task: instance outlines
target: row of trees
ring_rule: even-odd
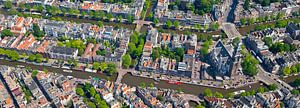
[[[5,56],[14,61],[21,59],[20,58],[19,53],[17,51],[11,50],[7,50],[0,48],[0,55],[1,55]]]
[[[33,62],[34,61],[38,63],[41,63],[44,59],[42,55],[40,54],[30,54],[28,58],[29,61]]]
[[[171,2],[169,6],[169,9],[174,10],[181,10],[186,12],[187,11],[191,11],[195,13],[196,14],[203,15],[207,13],[210,13],[212,11],[214,3],[215,4],[220,3],[220,0],[195,0],[194,3],[185,2],[185,1],[176,0],[175,2]]]
[[[254,90],[243,92],[239,95],[243,97],[248,96],[252,96],[256,94],[257,93],[264,93],[269,91],[273,91],[277,89],[278,88],[276,84],[272,84],[266,87],[260,87],[255,90]]]
[[[83,19],[87,15],[91,18],[95,18],[107,21],[110,21],[115,17],[116,21],[120,21],[119,22],[123,19],[127,19],[128,24],[129,23],[132,23],[134,20],[134,16],[130,15],[128,15],[125,17],[121,16],[123,15],[116,16],[112,15],[114,14],[103,12],[105,11],[92,11],[92,10],[87,12],[85,11],[81,11],[77,9],[70,9],[60,8],[56,6],[49,6],[37,5],[33,5],[21,3],[19,4],[18,5],[19,11],[23,11],[26,10],[31,12],[32,11],[36,11],[42,13],[45,11],[45,12],[54,16],[59,15],[64,15],[64,16],[68,14],[69,15],[79,17],[77,16],[81,16]],[[6,9],[10,9],[10,13],[13,14],[18,14],[18,11],[14,9],[12,9],[13,5],[11,1],[5,1],[4,4],[4,8]],[[108,1],[116,2],[120,2],[124,1],[124,3],[130,2],[133,0],[110,0]]]
[[[85,99],[82,100],[87,104],[87,106],[90,108],[109,108],[109,107],[105,101],[106,100],[103,100],[92,85],[86,83],[86,84],[83,85],[83,87],[80,87],[76,88],[76,94],[77,94]]]
[[[216,91],[214,94],[210,89],[205,89],[203,93],[204,96],[209,97],[223,98],[223,94]]]
[[[258,23],[272,20],[276,20],[283,19],[285,14],[280,12],[280,13],[275,14],[273,15],[263,16],[256,18],[241,18],[240,21],[241,25],[251,25],[255,23]]]
[[[298,73],[300,72],[300,63],[298,63],[292,66],[287,66],[281,69],[281,75],[287,76],[288,75]]]
[[[102,63],[94,62],[92,68],[93,66],[93,69],[102,71],[108,73],[110,75],[112,75],[117,72],[117,68],[116,64],[112,63],[100,62]]]
[[[273,91],[277,89],[278,88],[276,84],[272,84],[266,87],[259,87],[258,89],[244,92],[243,92],[239,95],[243,97],[246,96],[252,96],[256,94],[257,93],[262,93],[270,91]],[[216,91],[214,94],[210,89],[205,89],[203,93],[203,96],[210,97],[224,98],[223,94]],[[233,98],[234,96],[234,94],[232,93],[230,93],[225,97],[229,98]]]

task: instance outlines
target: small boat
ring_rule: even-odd
[[[73,71],[71,70],[63,70],[63,72],[67,72],[71,73]]]
[[[181,82],[173,81],[169,80],[168,83],[171,84],[179,85],[183,83]]]
[[[157,82],[161,81],[159,80],[161,79],[155,78],[153,79]]]
[[[73,79],[73,76],[67,76],[68,79]]]
[[[26,66],[21,65],[17,65],[18,68],[24,68]]]

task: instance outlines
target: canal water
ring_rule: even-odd
[[[178,90],[180,90],[186,93],[197,95],[203,93],[204,89],[208,88],[212,90],[213,91],[217,91],[221,93],[225,94],[240,90],[251,90],[256,89],[261,86],[265,86],[264,85],[260,85],[260,83],[256,83],[251,85],[251,88],[248,86],[232,89],[225,89],[209,87],[197,85],[187,84],[182,84],[178,85],[170,84],[165,81],[162,80],[158,82],[157,81],[157,85],[153,79],[140,77],[131,75],[132,74],[126,74],[123,78],[121,82],[131,86],[138,86],[142,83],[146,83],[148,85],[152,83],[157,87],[160,88]],[[39,66],[22,62],[11,61],[0,59],[0,65],[4,65],[13,66],[22,65],[27,67],[31,67],[32,69],[36,69],[41,70],[46,69],[50,72],[58,73],[67,76],[72,76],[76,78],[87,79],[89,79],[91,77],[98,77],[102,79],[107,79],[107,77],[109,77],[110,82],[111,81],[115,81],[117,77],[117,74],[112,75],[112,76],[107,76],[106,74],[102,73],[92,73],[75,70],[71,70],[73,71],[72,73],[64,72],[63,73],[63,69],[59,68],[55,68],[46,66]]]
[[[37,70],[41,70],[46,69],[50,72],[58,73],[63,75],[66,76],[72,76],[76,78],[85,79],[89,79],[91,77],[98,77],[103,79],[107,79],[109,77],[110,82],[111,81],[115,81],[117,76],[117,74],[111,75],[113,76],[107,76],[106,74],[102,73],[93,73],[80,71],[76,70],[72,70],[72,73],[67,72],[63,72],[64,69],[60,68],[55,68],[47,66],[41,66],[25,63],[23,62],[11,61],[0,59],[0,65],[14,66],[21,65],[32,68],[32,69]]]

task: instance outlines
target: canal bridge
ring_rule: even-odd
[[[236,37],[241,37],[242,36],[238,31],[236,28],[236,26],[232,23],[222,23],[222,29],[225,33],[227,35],[228,39],[232,40]]]

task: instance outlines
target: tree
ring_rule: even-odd
[[[208,97],[212,97],[213,95],[212,91],[210,89],[206,88],[204,91],[203,95]]]
[[[41,63],[43,60],[44,59],[42,55],[41,54],[37,54],[35,55],[36,57],[35,61],[38,63]]]
[[[273,42],[272,38],[270,37],[264,37],[263,40],[268,47],[272,47],[271,46]]]
[[[130,15],[127,15],[126,18],[128,23],[133,23],[134,19],[134,16]]]
[[[227,97],[230,99],[234,98],[234,95],[236,94],[232,93],[228,93]]]
[[[22,11],[25,10],[25,4],[24,3],[20,3],[18,6]]]
[[[118,16],[117,17],[117,21],[122,22],[123,17],[120,15]]]
[[[32,73],[31,77],[32,76],[33,77],[37,77],[35,76],[39,73],[38,72],[37,70],[33,70]]]
[[[215,22],[214,21],[211,25],[211,29],[214,30],[214,31],[219,29],[219,23]]]
[[[174,27],[177,28],[179,27],[180,23],[176,20],[174,23]]]
[[[243,7],[245,10],[248,10],[250,6],[250,0],[245,0]]]
[[[217,92],[215,92],[214,96],[215,94],[215,97],[219,98],[223,98],[223,95],[221,93]]]
[[[203,29],[205,33],[209,27],[209,25],[205,24],[204,23]]]
[[[272,84],[268,86],[268,89],[272,91],[276,90],[278,87],[276,84]]]
[[[93,69],[98,70],[99,70],[100,64],[101,63],[95,62],[93,64]]]
[[[97,108],[95,104],[92,102],[88,102],[87,104],[88,108]]]
[[[41,29],[40,31],[40,26],[39,28],[38,24],[33,24],[33,35],[37,37],[43,37],[44,35],[44,33]]]
[[[211,12],[213,8],[213,4],[214,4],[219,1],[209,0],[195,0],[194,2],[195,12],[196,14],[203,15],[206,13],[207,13]]]
[[[241,18],[240,21],[241,25],[246,25],[247,21],[245,18]]]
[[[285,76],[290,75],[291,71],[290,67],[287,66],[282,69],[282,74]]]
[[[105,62],[101,62],[99,67],[101,71],[105,71],[107,68],[107,64]]]
[[[169,19],[166,23],[166,27],[169,28],[171,28],[172,24],[172,23]]]
[[[103,27],[103,22],[102,21],[98,21],[98,24],[97,24],[100,28]]]
[[[29,61],[34,61],[36,58],[34,54],[30,54],[28,58]]]
[[[265,92],[265,88],[263,87],[259,87],[257,90],[258,93],[264,93]]]
[[[194,26],[194,30],[195,29],[198,31],[202,30],[201,29],[201,25],[199,24],[195,24]]]
[[[84,11],[83,12],[82,10],[81,15],[84,19],[87,13]]]
[[[78,94],[80,96],[84,96],[84,92],[82,88],[76,88],[76,94]]]
[[[139,86],[142,88],[145,88],[146,87],[146,83],[142,82],[142,84],[141,82]]]
[[[152,49],[152,53],[151,56],[153,60],[157,60],[155,59],[160,58],[161,54],[160,55],[161,50],[160,52],[161,49],[158,47],[156,47]]]
[[[8,29],[3,29],[1,32],[1,37],[8,36],[13,36],[13,33]]]
[[[110,13],[108,13],[106,14],[107,20],[111,21],[113,17],[114,16]]]
[[[299,90],[294,89],[290,92],[294,95],[300,95],[300,94]]]
[[[44,8],[42,5],[38,5],[37,8],[37,9],[39,12],[43,12]]]
[[[158,18],[154,18],[153,22],[156,26],[159,22]]]
[[[125,69],[129,68],[129,67],[131,63],[131,58],[129,54],[125,54],[122,58],[122,65]]]
[[[92,87],[94,86],[90,87],[89,92],[92,97],[94,97],[97,93],[94,87]]]
[[[248,53],[245,55],[244,61],[242,62],[242,66],[244,74],[252,76],[254,76],[258,73],[257,68],[258,61],[251,55]]]
[[[300,78],[298,78],[290,84],[294,87],[299,87],[300,85]]]
[[[8,12],[9,15],[14,15],[18,14],[18,11],[17,10],[13,8],[14,9],[10,9]]]
[[[11,9],[13,5],[12,2],[13,1],[8,0],[3,2],[5,3],[3,4],[5,9]]]
[[[239,42],[240,44],[240,39],[241,38],[237,37],[235,38],[234,38],[232,42],[233,46],[236,46],[234,47],[238,46]]]
[[[288,22],[287,20],[280,20],[276,21],[276,27],[281,28],[283,28],[287,26]]]
[[[298,71],[296,65],[292,65],[294,66],[291,66],[291,73],[297,73]]]
[[[94,11],[89,11],[88,14],[89,14],[89,18],[93,18],[94,16]]]
[[[205,108],[205,107],[201,105],[197,105],[196,108]]]
[[[248,21],[249,24],[251,25],[255,23],[255,19],[253,18],[249,18]]]
[[[117,72],[117,68],[115,64],[113,63],[108,63],[107,67],[106,72],[108,72],[109,75],[111,75]]]

